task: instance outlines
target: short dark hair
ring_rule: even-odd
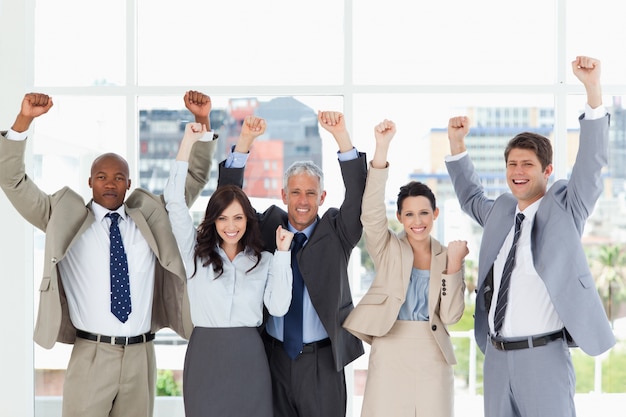
[[[551,143],[549,139],[536,133],[530,132],[523,132],[510,139],[504,152],[505,162],[508,162],[508,158],[509,154],[512,149],[525,149],[533,151],[536,155],[542,166],[543,171],[548,165],[552,164],[553,152]]]
[[[422,196],[428,198],[431,204],[433,211],[436,209],[436,200],[434,194],[430,188],[423,183],[416,181],[411,181],[405,185],[401,186],[397,197],[397,213],[401,213],[402,205],[404,201],[407,197]]]

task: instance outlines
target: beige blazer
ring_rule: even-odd
[[[43,275],[40,286],[40,300],[34,336],[35,341],[44,348],[52,348],[56,342],[74,343],[76,330],[70,320],[67,302],[57,266],[77,239],[95,221],[90,201],[87,205],[81,196],[66,186],[52,195],[42,192],[25,173],[24,156],[26,141],[12,141],[5,138],[6,132],[1,132],[0,143],[0,186],[19,213],[29,222],[46,233]],[[171,228],[163,199],[142,189],[136,189],[127,198],[125,204],[126,213],[132,218],[156,256],[155,279],[151,331],[155,332],[164,327],[170,327],[183,337],[188,338],[193,328],[190,315],[184,267]],[[187,201],[190,206],[207,183],[215,142],[198,142],[193,148],[186,188]]]
[[[344,322],[344,328],[370,345],[374,337],[380,337],[386,335],[396,321],[401,307],[405,300],[414,259],[412,249],[403,230],[399,235],[389,229],[387,215],[384,200],[388,169],[377,169],[370,166],[363,201],[361,220],[363,224],[367,249],[375,264],[376,275],[370,288]],[[465,307],[464,300],[465,285],[463,270],[451,275],[446,274],[447,258],[447,248],[439,243],[436,239],[431,238],[432,259],[430,269],[429,298],[429,322],[432,333],[447,363],[451,365],[456,363],[447,325],[455,323],[461,318]]]

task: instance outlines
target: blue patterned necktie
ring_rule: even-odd
[[[302,330],[303,318],[303,305],[304,283],[298,264],[297,258],[297,254],[302,247],[307,238],[304,233],[299,232],[294,235],[294,242],[291,251],[291,264],[293,277],[292,294],[292,298],[289,310],[284,316],[283,345],[288,355],[294,360],[302,350],[303,342],[303,334]]]
[[[518,213],[516,217],[514,236],[512,246],[508,254],[503,270],[494,317],[494,330],[496,334],[499,334],[503,323],[507,305],[508,305],[508,295],[511,277],[515,262],[515,256],[519,237],[521,233],[521,225],[525,217],[523,213]]]
[[[110,232],[110,283],[111,311],[121,322],[125,323],[132,310],[131,305],[129,279],[127,258],[118,225],[120,214],[112,212],[105,215],[111,219]]]

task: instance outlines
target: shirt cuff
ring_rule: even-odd
[[[249,155],[249,153],[234,152],[235,145],[233,145],[231,151],[226,160],[224,164],[226,168],[244,168],[247,162]]]
[[[344,152],[337,152],[338,158],[341,162],[353,160],[357,159],[359,155],[357,150],[354,146],[351,150]]]
[[[603,117],[607,114],[607,110],[603,104],[594,109],[590,107],[588,103],[586,103],[585,106],[585,110],[584,119],[587,120],[594,120],[599,119]]]
[[[7,139],[15,141],[22,141],[26,139],[28,135],[28,130],[27,130],[23,132],[17,132],[10,128],[7,132],[6,137]]]
[[[467,150],[460,153],[453,155],[446,155],[445,157],[445,161],[447,162],[451,162],[459,160],[468,154],[468,152]]]

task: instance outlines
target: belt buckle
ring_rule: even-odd
[[[506,350],[505,346],[505,342],[503,341],[496,341],[497,345],[498,343],[499,349],[500,350],[504,351]]]

